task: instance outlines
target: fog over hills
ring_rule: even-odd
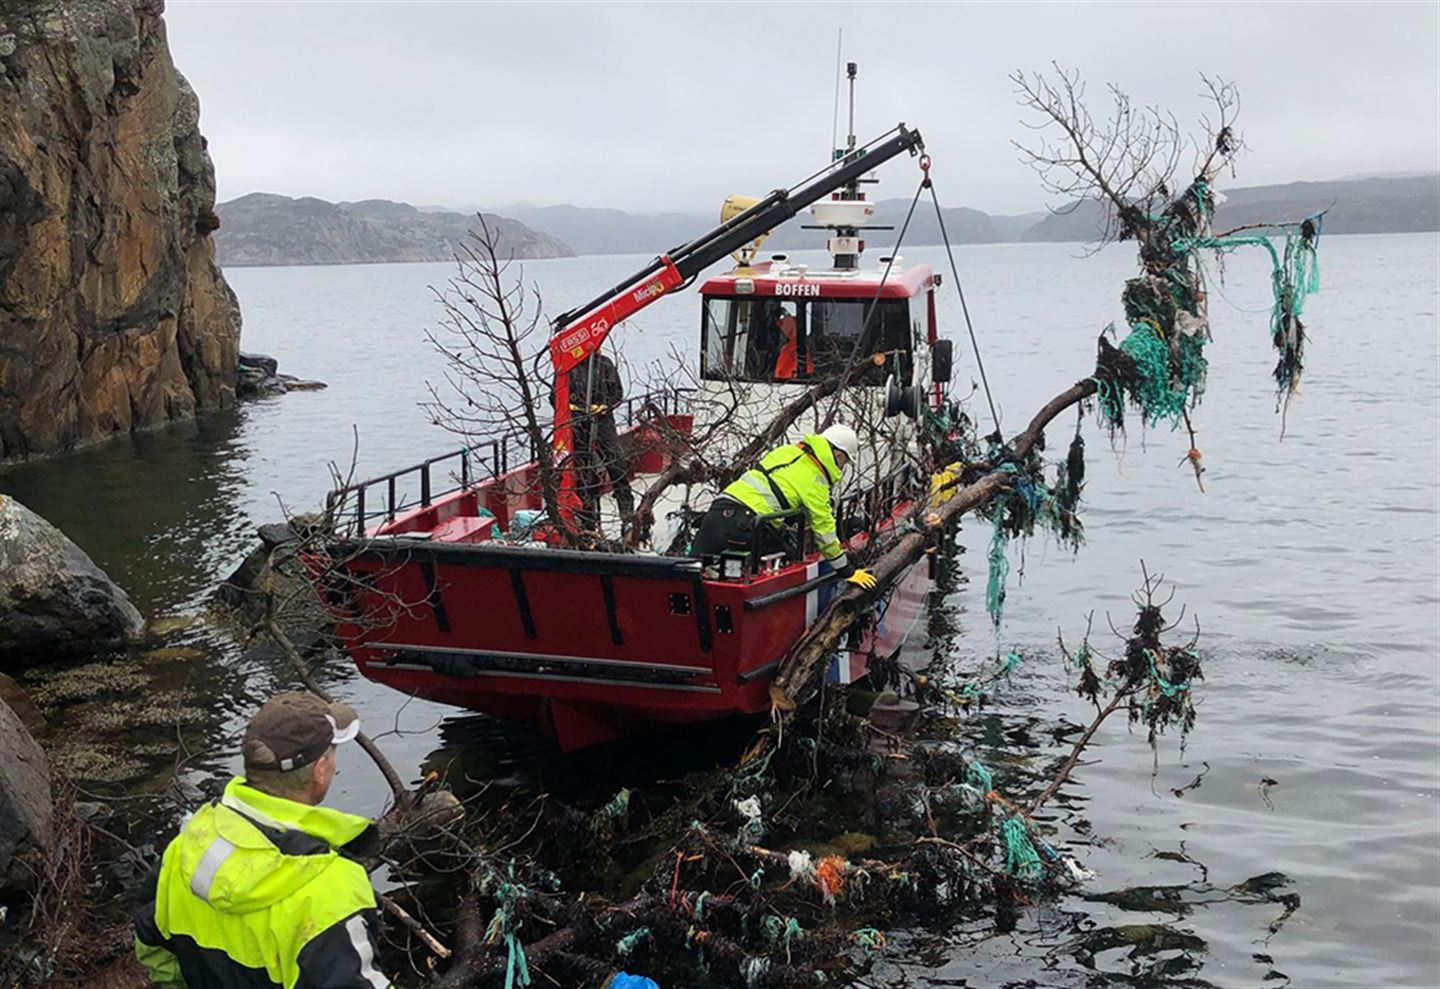
[[[1294,183],[1223,190],[1225,199],[1217,207],[1214,226],[1217,231],[1250,224],[1298,219],[1322,211],[1326,211],[1323,229],[1325,233],[1366,233],[1440,231],[1440,175],[1428,175]],[[1086,202],[1067,212],[1048,215],[1026,230],[1019,239],[1027,241],[1092,241],[1100,228],[1102,212],[1098,203]]]
[[[222,225],[214,236],[221,265],[311,264],[449,260],[457,243],[476,225],[475,211],[413,206],[384,200],[343,203],[256,193],[217,206]],[[1225,189],[1214,223],[1217,231],[1254,223],[1295,221],[1325,209],[1324,231],[1330,233],[1440,231],[1440,174],[1430,173]],[[616,209],[563,205],[541,206],[516,204],[482,211],[500,235],[502,252],[525,258],[561,257],[576,254],[657,254],[688,242],[716,225],[719,212],[631,213]],[[1001,216],[962,206],[946,206],[943,224],[952,244],[1094,241],[1100,229],[1101,207],[1085,201],[1067,209]],[[808,211],[778,227],[761,251],[792,251],[823,246],[824,231],[802,229],[810,221]],[[891,247],[912,203],[907,198],[878,201],[874,227],[895,227],[866,236],[872,251]],[[929,197],[920,198],[904,241],[910,247],[941,244],[940,225]]]
[[[1217,211],[1216,228],[1222,230],[1251,223],[1294,221],[1327,209],[1323,230],[1330,233],[1372,233],[1440,230],[1440,174],[1422,173],[1227,189]],[[718,206],[714,213],[672,213],[649,215],[567,205],[546,207],[512,206],[497,210],[573,245],[579,253],[659,253],[696,236],[718,223]],[[1098,203],[1086,202],[1055,212],[1044,210],[1011,216],[989,215],[975,208],[946,206],[945,227],[953,244],[1012,242],[1084,242],[1099,236],[1101,211]],[[822,246],[824,232],[801,229],[809,221],[807,212],[777,228],[762,250],[792,250]],[[895,231],[878,232],[869,238],[872,248],[892,244],[909,208],[910,199],[879,200],[873,226],[895,226]],[[914,247],[942,243],[932,202],[922,196],[904,241]]]

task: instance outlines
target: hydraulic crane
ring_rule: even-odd
[[[844,188],[844,198],[854,198],[861,176],[902,153],[919,154],[924,147],[920,133],[901,124],[864,147],[851,147],[836,153],[836,161],[789,189],[778,189],[701,236],[661,255],[639,272],[589,302],[557,317],[548,345],[555,377],[554,446],[559,462],[572,450],[569,372],[598,349],[613,327],[665,294],[683,286],[716,261],[765,234],[830,193]],[[573,471],[562,468],[562,508],[568,511],[574,508]]]

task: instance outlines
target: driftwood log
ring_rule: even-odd
[[[868,589],[849,583],[844,584],[825,611],[783,659],[770,689],[772,712],[779,716],[795,708],[798,697],[854,624],[895,580],[937,543],[940,535],[950,522],[983,505],[1007,488],[1009,475],[993,469],[971,483],[958,489],[933,510],[922,504],[913,518],[915,529],[899,537],[868,568],[876,579],[875,587]],[[1097,379],[1085,378],[1049,401],[1033,418],[1011,446],[1015,459],[1022,460],[1043,441],[1045,427],[1061,412],[1096,393]],[[763,745],[751,750],[751,757],[764,749]]]

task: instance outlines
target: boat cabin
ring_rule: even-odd
[[[802,384],[840,374],[859,355],[885,355],[885,363],[874,363],[852,376],[851,384],[881,386],[891,374],[909,382],[918,343],[933,344],[937,338],[933,292],[940,281],[927,265],[903,268],[903,259],[884,258],[876,268],[811,271],[804,265],[794,265],[783,255],[763,263],[710,278],[701,286],[702,306],[700,361],[700,379],[780,384]]]

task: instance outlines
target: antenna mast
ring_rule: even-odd
[[[843,39],[843,28],[838,28],[837,33],[837,42],[834,97],[832,115],[832,135],[830,146],[832,154],[838,142],[838,121],[841,75],[841,62]]]
[[[851,61],[847,66],[847,75],[849,83],[849,103],[848,126],[847,151],[853,152],[857,144],[854,115],[855,105],[855,83],[857,75],[857,64]]]
[[[835,267],[842,270],[852,270],[859,267],[859,256],[865,246],[859,235],[859,226],[873,214],[873,207],[867,205],[862,207],[826,210],[827,219],[821,222],[835,233],[827,242],[827,248],[833,256]],[[833,161],[851,163],[864,155],[864,149],[857,150],[858,141],[855,132],[855,88],[858,71],[857,62],[847,62],[846,73],[849,85],[846,145],[842,148],[836,147],[833,152]],[[865,196],[858,189],[863,180],[858,170],[852,179],[831,195],[831,202],[864,202]],[[837,64],[837,116],[838,106],[839,72]]]

